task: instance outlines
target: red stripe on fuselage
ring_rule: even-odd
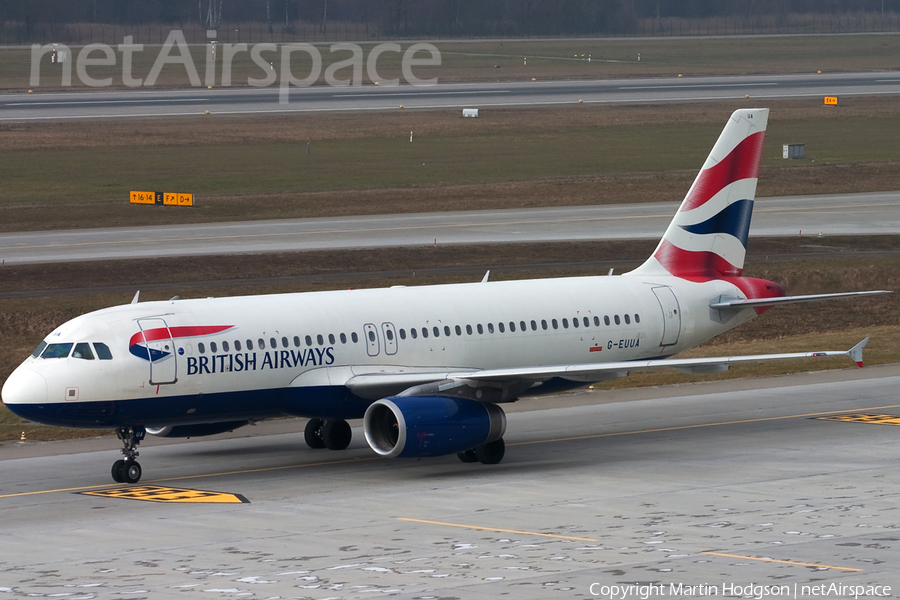
[[[728,155],[715,165],[706,169],[701,172],[684,203],[681,211],[685,212],[703,205],[716,194],[730,184],[742,179],[757,178],[765,131],[750,135],[743,139]]]
[[[176,338],[193,337],[218,333],[232,328],[234,326],[180,326],[182,327],[159,328],[141,331],[133,335],[129,342],[129,347],[138,343],[154,341],[170,338],[170,333],[172,338]]]

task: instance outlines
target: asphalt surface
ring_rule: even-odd
[[[109,479],[109,467],[118,454],[116,438],[0,446],[0,544],[0,592],[4,597],[129,598],[473,598],[589,598],[603,586],[656,583],[666,588],[653,597],[711,597],[713,592],[673,593],[671,586],[714,586],[718,597],[768,597],[760,592],[726,593],[735,586],[786,585],[792,598],[826,597],[803,591],[802,585],[893,586],[885,597],[895,597],[900,587],[896,460],[900,447],[900,427],[882,424],[825,420],[819,417],[849,414],[900,415],[900,367],[883,366],[758,379],[607,392],[593,391],[517,403],[509,411],[506,458],[498,465],[463,464],[453,457],[403,461],[374,458],[355,425],[353,442],[346,452],[313,451],[303,445],[301,420],[268,422],[220,437],[176,443],[153,438],[142,445],[143,485],[178,488],[168,496],[210,500],[209,492],[237,493],[249,503],[158,503],[133,498],[159,497],[160,490],[121,490]],[[827,597],[853,598],[852,592]]]
[[[146,227],[50,231],[0,234],[0,259],[7,264],[17,264],[185,256],[432,245],[618,239],[660,239],[679,205],[672,202],[532,209],[434,213],[220,223]],[[755,204],[751,232],[752,236],[810,236],[900,234],[900,192],[879,193],[759,198]]]
[[[279,87],[166,90],[143,89],[106,91],[42,92],[39,87],[34,94],[10,94],[0,96],[0,121],[25,121],[195,115],[209,113],[218,115],[286,113],[352,112],[397,110],[402,103],[405,110],[518,107],[583,103],[608,104],[712,101],[747,98],[751,101],[780,98],[900,94],[900,74],[868,73],[771,75],[759,76],[632,79],[496,83],[442,84],[431,86],[386,86],[289,88],[287,103],[282,103]]]

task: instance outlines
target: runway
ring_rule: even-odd
[[[413,461],[375,459],[356,426],[350,450],[338,453],[308,450],[302,443],[302,420],[276,421],[215,438],[177,443],[153,439],[142,445],[143,486],[180,488],[185,499],[209,490],[242,496],[248,503],[158,503],[112,496],[108,470],[118,451],[116,439],[0,446],[0,513],[3,517],[0,589],[11,597],[125,598],[373,598],[601,598],[601,586],[646,584],[664,585],[664,597],[707,597],[712,594],[673,594],[674,586],[715,586],[718,595],[755,596],[724,593],[723,586],[776,585],[801,590],[803,585],[892,586],[892,598],[900,585],[896,503],[900,492],[896,471],[900,427],[823,419],[847,414],[900,415],[900,366],[886,366],[756,379],[617,391],[591,391],[518,403],[509,410],[506,459],[497,466],[463,464],[453,457]]]
[[[900,75],[892,72],[862,73],[767,75],[758,76],[588,80],[454,84],[437,84],[433,86],[387,86],[290,88],[287,103],[281,103],[279,87],[166,90],[130,90],[55,92],[0,95],[0,121],[33,121],[202,115],[208,110],[215,115],[386,111],[397,110],[402,104],[405,110],[478,108],[485,109],[584,103],[595,104],[690,102],[748,99],[752,102],[768,99],[900,94]]]
[[[10,265],[74,261],[207,255],[433,245],[617,239],[660,239],[678,207],[677,202],[508,210],[433,213],[200,224],[169,226],[28,232],[0,234],[0,258]],[[751,236],[815,236],[900,234],[900,192],[757,198],[750,232]]]

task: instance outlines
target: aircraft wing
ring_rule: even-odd
[[[379,398],[400,393],[410,388],[428,384],[435,384],[434,394],[442,392],[442,386],[448,390],[457,387],[461,381],[474,388],[480,384],[491,385],[522,382],[539,383],[556,377],[578,382],[589,383],[627,375],[634,371],[649,371],[669,368],[691,373],[710,373],[727,371],[731,364],[836,356],[849,356],[859,367],[863,367],[862,350],[869,340],[868,336],[851,349],[844,351],[826,351],[679,359],[666,359],[566,365],[555,365],[514,368],[401,373],[388,373],[384,372],[355,375],[344,384],[356,395],[366,398]]]

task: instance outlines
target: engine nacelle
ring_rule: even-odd
[[[447,455],[465,451],[482,444],[502,438],[506,428],[506,417],[502,409],[496,405],[466,399],[441,396],[395,396],[379,400],[369,406],[364,417],[364,428],[366,440],[372,449],[381,456],[411,458]]]
[[[156,428],[146,427],[145,429],[147,433],[158,437],[179,438],[200,437],[214,435],[230,431],[249,424],[247,420],[230,422],[199,424],[168,426]]]

